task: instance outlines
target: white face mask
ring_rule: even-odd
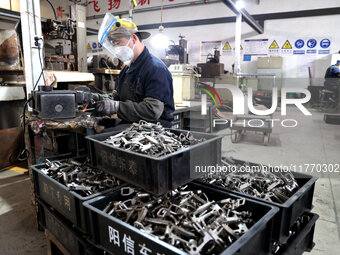
[[[116,57],[120,59],[123,63],[129,66],[131,63],[134,57],[134,50],[135,44],[134,44],[132,49],[128,46],[130,42],[131,38],[130,38],[128,42],[125,46],[114,46],[114,50]]]

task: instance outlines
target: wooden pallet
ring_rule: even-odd
[[[66,255],[71,255],[71,254],[57,239],[51,232],[46,229],[45,230],[45,234],[47,241],[47,254],[50,255],[61,255],[59,254]]]

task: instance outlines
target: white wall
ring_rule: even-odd
[[[340,23],[340,15],[332,15],[330,16],[324,16],[265,21],[264,34],[260,35],[255,32],[245,23],[242,24],[242,39],[269,39],[276,38],[284,40],[286,39],[304,37],[330,37],[332,41],[332,53],[337,53],[340,49],[340,34],[337,28]],[[259,6],[256,0],[248,0],[246,3],[246,10],[251,14],[260,14],[313,9],[340,7],[340,0],[311,0],[307,1],[297,0],[260,0]],[[179,34],[184,35],[188,41],[205,41],[220,40],[234,42],[235,23],[228,23],[226,24],[219,24],[189,27],[171,28],[165,28],[165,32],[170,39],[178,42],[178,38]],[[222,3],[204,5],[163,10],[163,22],[167,22],[191,20],[234,16],[234,14]],[[306,57],[296,56],[284,56],[283,67],[283,77],[286,78],[286,85],[288,85],[294,80],[293,84],[298,84],[304,87],[309,85],[308,77],[298,79],[298,66],[303,62]],[[313,76],[315,85],[322,83],[322,79],[331,59],[329,55],[316,55],[313,65]],[[160,22],[160,11],[134,14],[134,20],[137,25],[152,24]],[[257,72],[256,57],[252,57],[252,62],[242,62],[242,72]],[[231,70],[231,66],[234,61],[232,56],[221,56],[221,62],[225,64],[225,70]],[[158,51],[153,48],[149,40],[145,43],[152,53],[161,57],[164,55],[164,51]],[[101,21],[101,19],[88,21],[88,27],[98,29]],[[88,6],[88,16],[96,14],[106,13],[105,5],[102,5],[100,13],[93,13],[93,6]],[[96,35],[88,38],[89,43],[96,40]],[[188,0],[175,0],[174,3],[191,2]],[[151,6],[158,5],[160,1],[151,1]],[[153,35],[157,33],[157,30],[149,30]],[[117,11],[122,11],[125,9],[120,9]]]
[[[62,20],[66,20],[70,15],[69,16],[70,12],[69,7],[71,2],[67,0],[50,0],[50,1],[56,10],[57,13],[57,7],[61,7],[61,10],[64,10]],[[46,18],[54,19],[54,15],[53,11],[51,7],[46,0],[41,0],[40,3],[41,13],[41,17]],[[58,18],[59,20],[61,19],[59,18]]]

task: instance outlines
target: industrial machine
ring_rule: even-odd
[[[32,101],[31,106],[33,109],[33,113],[41,119],[46,120],[74,118],[86,112],[93,111],[92,106],[96,103],[94,102],[102,100],[105,98],[109,98],[109,95],[104,95],[96,93],[91,92],[89,88],[84,86],[79,87],[75,90],[54,90],[49,86],[40,86],[38,91],[32,91]]]
[[[209,53],[206,59],[206,63],[200,63],[196,65],[201,69],[201,74],[202,78],[214,78],[214,77],[222,75],[224,72],[224,64],[220,63],[220,52],[217,48],[216,50],[215,48],[214,55],[210,54]]]
[[[61,21],[49,19],[42,23],[42,30],[44,39],[45,51],[45,63],[46,69],[51,70],[62,70],[75,71],[77,70],[75,58],[76,53],[76,42],[75,38],[76,28],[76,21],[70,18],[65,21]]]
[[[44,43],[45,55],[44,59],[45,63],[45,69],[50,70],[82,71],[87,71],[86,58],[86,44],[85,46],[86,28],[84,26],[86,19],[85,14],[86,10],[83,6],[73,5],[71,7],[70,17],[62,21],[54,19],[48,19],[42,23],[42,32]]]
[[[180,102],[184,100],[190,100],[195,98],[195,89],[197,81],[198,76],[199,77],[197,68],[191,65],[187,64],[177,64],[175,65],[170,65],[169,69],[172,75],[173,80],[174,94],[174,98],[175,102]]]
[[[174,45],[169,45],[169,50],[166,51],[166,58],[169,59],[177,61],[180,64],[187,64],[189,63],[188,59],[187,46],[187,40],[183,39],[185,38],[185,36],[179,35],[180,41],[179,39],[179,43],[177,46],[174,42]]]
[[[105,92],[112,92],[115,87],[115,79],[118,75],[123,66],[123,62],[122,62],[117,58],[112,57],[104,54],[94,55],[87,58],[87,64],[89,72],[93,73],[95,77],[95,87]]]

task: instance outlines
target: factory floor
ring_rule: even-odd
[[[231,156],[238,159],[265,164],[278,165],[294,165],[318,163],[340,163],[340,126],[325,124],[323,120],[323,114],[313,111],[310,117],[303,116],[301,112],[294,108],[289,108],[287,118],[298,120],[298,128],[284,128],[279,125],[275,125],[270,139],[269,146],[262,146],[262,135],[251,132],[247,133],[239,143],[234,144],[230,142],[229,130],[224,130],[217,132],[225,136],[223,140],[223,155]],[[22,174],[18,171],[7,170],[0,173],[0,254],[46,254],[46,242],[43,232],[37,231],[34,215],[34,209],[31,203],[31,190],[30,183],[27,173]],[[314,212],[320,215],[316,227],[314,239],[316,245],[310,255],[321,255],[338,254],[340,249],[340,174],[311,173],[318,176],[314,196]],[[281,118],[278,111],[273,118]]]

